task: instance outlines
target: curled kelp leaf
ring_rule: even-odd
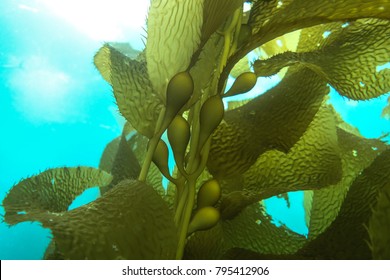
[[[332,184],[322,189],[311,191],[311,194],[305,194],[305,206],[309,231],[308,236],[310,240],[314,239],[327,228],[337,216],[346,195],[351,185],[358,175],[373,162],[375,158],[387,148],[385,144],[379,140],[375,139],[366,139],[360,136],[349,133],[343,129],[338,128],[337,133],[339,144],[340,153],[342,164],[342,176],[341,181],[336,184]]]
[[[5,198],[3,204],[6,213],[4,218],[5,222],[11,225],[21,222],[30,220],[31,221],[38,220],[43,213],[50,213],[55,216],[59,213],[66,211],[73,200],[85,190],[96,186],[100,187],[107,186],[112,180],[112,176],[104,171],[95,168],[87,167],[65,168],[56,168],[47,170],[35,176],[23,180],[14,186]]]
[[[379,193],[378,197],[377,204],[374,209],[368,225],[368,229],[370,237],[370,248],[374,259],[378,259],[389,260],[390,258],[390,181]]]
[[[256,1],[251,10],[250,18],[248,22],[252,27],[253,33],[250,41],[244,46],[237,51],[234,55],[230,57],[223,73],[218,88],[222,89],[224,85],[224,81],[235,64],[245,55],[252,50],[275,38],[287,33],[304,28],[314,26],[319,24],[340,21],[344,22],[364,18],[371,18],[390,19],[390,3],[386,0],[369,1],[361,0],[355,0],[335,1],[331,0],[319,1],[291,0],[278,1],[278,0],[270,1]]]
[[[347,27],[338,26],[338,31],[333,23],[333,26],[324,25],[323,27],[328,33],[330,43],[323,43],[323,48],[309,52],[287,52],[273,57],[267,60],[259,60],[255,61],[254,66],[255,73],[259,76],[269,76],[275,74],[282,68],[296,63],[300,63],[314,71],[326,79],[340,94],[349,98],[359,100],[373,98],[390,91],[390,69],[384,69],[377,71],[378,66],[386,64],[390,59],[390,22],[385,20],[367,19],[351,22]],[[334,30],[337,35],[331,34]]]
[[[212,137],[210,152],[207,166],[214,177],[231,177],[244,172],[256,161],[259,155],[269,150],[275,149],[286,152],[298,141],[306,130],[321,105],[323,98],[329,91],[325,81],[320,78],[317,74],[308,69],[296,69],[283,79],[281,83],[266,93],[254,99],[241,107],[226,112],[224,120],[218,127]]]
[[[155,126],[159,113],[163,106],[152,86],[147,74],[146,62],[131,59],[113,47],[109,44],[105,44],[98,52],[95,56],[94,61],[95,65],[105,79],[110,83],[113,88],[115,98],[120,112],[126,119],[138,132],[150,138],[153,136]]]
[[[176,73],[186,70],[189,65],[192,55],[198,48],[201,38],[201,32],[203,21],[203,1],[199,0],[193,1],[176,1],[154,0],[151,3],[147,23],[147,34],[146,53],[147,71],[154,88],[159,95],[160,99],[165,100],[165,89],[168,83]]]
[[[148,184],[134,180],[124,180],[97,200],[89,204],[59,215],[55,215],[51,213],[41,213],[39,220],[45,227],[51,228],[56,249],[57,255],[66,259],[173,259],[176,252],[177,240],[176,229],[173,222],[172,214],[163,200]]]
[[[388,183],[390,179],[390,150],[386,149],[372,163],[371,165],[364,169],[358,177],[352,183],[336,218],[327,229],[297,252],[297,254],[309,258],[315,257],[325,259],[372,259],[371,251],[368,244],[369,237],[367,229],[367,225],[372,213],[372,209],[376,204],[378,194]]]

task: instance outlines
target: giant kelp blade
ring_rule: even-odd
[[[269,150],[275,149],[286,152],[299,140],[313,119],[322,103],[324,97],[329,91],[325,81],[309,69],[295,68],[283,79],[281,83],[266,93],[254,99],[241,107],[226,112],[224,121],[219,126],[213,134],[208,165],[209,171],[216,177],[231,177],[244,172],[256,161],[259,155]]]
[[[162,103],[155,92],[149,79],[145,61],[140,61],[131,59],[113,47],[109,44],[105,44],[98,52],[95,56],[95,64],[104,78],[112,85],[116,101],[120,112],[133,127],[139,132],[149,138],[153,136],[154,128],[156,122],[160,111],[162,107]]]
[[[261,155],[257,160],[246,172],[242,174],[242,197],[237,196],[237,192],[227,194],[222,201],[221,210],[222,217],[230,218],[237,214],[242,208],[249,204],[277,195],[292,191],[308,189],[319,189],[337,183],[341,178],[341,164],[336,131],[335,117],[332,110],[324,104],[314,118],[312,122],[306,131],[294,146],[286,153],[275,150],[268,151]],[[234,202],[239,199],[241,203]]]
[[[389,183],[379,192],[378,197],[377,204],[374,209],[368,225],[368,229],[370,237],[370,246],[372,253],[373,258],[376,259],[390,260],[390,180]]]
[[[184,259],[199,260],[217,260],[221,259],[225,252],[230,248],[229,241],[224,238],[224,234],[222,224],[218,223],[217,225],[208,230],[204,231],[198,231],[190,236],[187,241],[184,254]]]
[[[40,220],[44,227],[49,227],[52,231],[56,249],[56,255],[68,259],[173,259],[176,253],[177,239],[176,230],[170,210],[160,196],[154,191],[152,187],[142,182],[131,180],[124,180],[97,200],[89,204],[68,212],[60,216],[55,216],[51,214],[41,215]]]
[[[313,191],[311,196],[305,195],[305,208],[307,209],[308,225],[309,232],[308,236],[310,240],[314,239],[321,233],[325,231],[336,218],[344,201],[344,199],[351,185],[363,170],[372,164],[376,157],[387,148],[385,144],[379,140],[375,139],[366,139],[360,136],[348,132],[343,129],[339,128],[337,132],[341,159],[342,161],[342,176],[341,181],[336,184],[331,184],[325,188]]]
[[[164,101],[165,99],[165,92],[167,84],[176,73],[186,70],[189,65],[192,55],[198,48],[201,38],[201,30],[203,22],[203,0],[183,1],[152,0],[150,6],[147,23],[147,37],[146,52],[147,72],[155,90]]]
[[[230,15],[243,4],[243,0],[204,0],[203,16],[202,35],[202,41],[206,41],[226,20]]]
[[[102,154],[100,159],[99,166],[100,169],[110,173],[112,169],[113,164],[115,160],[116,155],[118,151],[119,145],[121,141],[121,136],[119,136],[114,139],[107,144]]]
[[[278,227],[273,224],[271,217],[264,213],[259,203],[254,203],[246,208],[234,219],[223,222],[223,226],[225,239],[228,239],[233,248],[240,248],[263,254],[270,254],[279,255],[292,254],[298,250],[306,241],[305,237],[290,230],[284,225]]]
[[[340,21],[351,21],[362,18],[371,18],[390,19],[390,2],[387,0],[373,0],[369,1],[363,0],[355,0],[335,1],[331,0],[319,1],[293,0],[286,0],[282,1],[274,0],[269,1],[256,1],[252,9],[250,19],[248,23],[252,26],[253,32],[252,38],[249,43],[237,51],[235,55],[230,58],[222,76],[227,77],[230,71],[239,60],[250,51],[279,36],[297,30],[325,23]],[[218,88],[223,86],[221,81]]]
[[[122,134],[118,149],[113,164],[111,172],[114,178],[112,184],[116,184],[125,179],[136,179],[138,176],[141,169],[139,162],[132,150],[126,139],[126,135]]]
[[[324,25],[319,28],[315,27],[318,36],[327,33],[329,38],[323,39],[322,47],[312,51],[303,53],[287,52],[275,56],[265,61],[259,60],[254,63],[254,68],[257,75],[262,76],[267,76],[275,74],[283,67],[298,63],[308,67],[326,79],[340,94],[349,98],[358,100],[369,99],[381,95],[390,91],[390,69],[376,70],[379,66],[384,65],[390,61],[390,22],[386,20],[369,19],[365,19],[349,23],[348,26],[337,25],[333,24]],[[301,36],[306,41],[310,38],[310,44],[315,40],[311,32],[303,30]]]
[[[284,226],[276,227],[272,222],[271,217],[266,214],[259,203],[254,203],[249,206],[233,219],[228,221],[222,221],[210,230],[197,232],[189,238],[186,248],[186,258],[191,259],[221,259],[230,258],[228,253],[236,248],[247,250],[263,256],[268,255],[274,255],[276,257],[282,255],[290,255],[297,251],[305,242],[306,238],[291,231]]]
[[[344,201],[336,218],[329,227],[316,238],[303,247],[297,254],[310,258],[314,256],[324,259],[371,259],[372,257],[368,242],[369,238],[367,226],[372,213],[372,208],[376,205],[378,193],[387,185],[390,179],[390,150],[388,149],[383,152],[374,160],[372,164],[362,171],[360,175],[356,178],[350,187]]]
[[[6,213],[4,218],[7,223],[12,225],[24,221],[34,221],[38,220],[42,214],[49,213],[52,215],[66,211],[73,200],[85,190],[89,188],[97,186],[102,187],[108,185],[112,179],[111,175],[101,170],[89,167],[65,168],[56,168],[47,170],[35,176],[23,180],[14,186],[4,200],[3,205]]]
[[[107,145],[106,150],[104,151],[100,162],[103,167],[112,167],[109,171],[113,177],[111,184],[108,186],[100,188],[100,192],[103,193],[117,184],[121,181],[127,179],[136,179],[141,171],[141,167],[131,147],[127,142],[125,134],[123,132],[119,139],[119,143],[116,143],[115,139]],[[114,154],[109,154],[110,151]]]

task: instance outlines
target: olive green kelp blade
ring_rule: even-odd
[[[328,187],[317,190],[305,192],[305,208],[307,215],[307,223],[309,231],[308,237],[310,240],[314,239],[328,227],[337,216],[344,201],[344,199],[351,185],[359,174],[366,168],[371,165],[375,158],[388,148],[384,143],[376,139],[368,139],[349,133],[342,129],[338,128],[337,135],[338,135],[340,151],[342,163],[342,180],[336,184],[329,185]]]
[[[218,127],[212,136],[211,148],[207,166],[214,177],[233,177],[244,172],[257,160],[258,156],[269,150],[275,149],[286,152],[299,140],[313,119],[322,103],[324,96],[330,91],[324,80],[311,70],[298,67],[288,73],[281,83],[264,94],[254,99],[241,107],[226,112],[224,120]]]
[[[157,120],[160,111],[162,107],[161,101],[156,94],[148,77],[146,66],[146,62],[131,59],[119,51],[109,44],[105,44],[97,53],[94,58],[95,65],[102,75],[105,80],[110,83],[113,88],[115,98],[120,112],[131,124],[137,131],[149,138],[153,136],[154,126]]]
[[[370,247],[372,251],[372,255],[374,259],[383,259],[390,260],[390,180],[387,185],[379,192],[377,204],[373,211],[372,215],[369,221],[368,228],[369,233],[370,237]]]
[[[279,36],[300,29],[320,24],[338,21],[351,21],[362,18],[371,18],[390,19],[390,2],[387,0],[348,0],[340,1],[328,0],[318,1],[296,0],[273,0],[269,1],[256,1],[253,6],[248,24],[251,25],[253,32],[252,39],[244,46],[235,53],[229,60],[223,74],[218,87],[222,88],[225,77],[227,77],[230,71],[239,60],[250,51]]]
[[[276,227],[271,221],[271,217],[264,213],[262,206],[258,203],[254,203],[246,208],[237,216],[233,219],[228,221],[223,221],[210,230],[197,232],[189,239],[186,249],[186,258],[193,259],[217,259],[226,258],[225,254],[230,250],[234,248],[240,248],[256,252],[267,255],[268,254],[279,255],[295,253],[305,242],[306,238],[291,231],[284,226]]]
[[[154,88],[161,100],[165,100],[165,92],[167,84],[176,73],[186,70],[190,63],[191,57],[198,47],[201,39],[201,32],[203,21],[203,0],[184,1],[160,0],[151,0],[147,23],[147,39],[145,52],[147,65],[147,73]]]
[[[241,0],[204,0],[203,16],[202,37],[202,41],[206,41],[222,24],[229,16],[233,14],[234,11],[242,5],[243,1]]]
[[[42,214],[49,213],[56,215],[67,210],[72,201],[86,189],[96,186],[102,187],[108,185],[112,180],[112,176],[104,171],[95,168],[85,167],[65,168],[56,168],[47,170],[35,176],[23,180],[14,186],[4,200],[3,205],[6,213],[4,218],[7,223],[11,225],[21,222],[31,220],[38,220]]]
[[[121,181],[125,179],[137,179],[141,168],[137,158],[136,157],[127,141],[124,133],[122,133],[118,144],[116,139],[109,143],[103,153],[100,163],[99,168],[104,167],[112,167],[108,170],[104,170],[111,173],[113,177],[113,179],[110,185],[101,189],[101,194],[114,186]]]
[[[51,228],[54,242],[56,247],[54,256],[66,259],[174,259],[177,245],[177,236],[171,212],[160,196],[147,184],[132,180],[124,180],[104,195],[91,203],[60,215],[47,214],[40,217],[39,221],[46,227]]]
[[[356,178],[349,189],[344,201],[336,218],[329,227],[316,238],[303,247],[297,254],[307,258],[336,259],[371,259],[372,255],[368,244],[369,238],[367,227],[373,208],[376,204],[378,193],[387,185],[390,180],[390,148],[380,154],[371,165],[362,171],[360,176]]]
[[[318,37],[327,34],[328,38],[322,40],[322,47],[310,52],[286,52],[275,56],[266,60],[257,60],[254,64],[255,73],[259,76],[269,76],[277,73],[283,67],[298,63],[308,67],[323,77],[342,95],[352,99],[358,100],[369,99],[381,95],[390,91],[390,69],[383,69],[378,72],[379,67],[384,65],[390,61],[390,21],[373,19],[365,19],[349,23],[349,25],[344,27],[340,24],[329,24],[312,28],[317,32],[307,31],[303,30],[301,36],[305,41],[309,40],[313,43],[317,39],[313,38],[313,34]]]
[[[292,191],[308,189],[319,189],[337,183],[341,178],[341,164],[338,140],[336,132],[335,117],[331,108],[324,104],[314,118],[307,130],[294,146],[286,154],[280,151],[274,150],[268,151],[260,156],[257,160],[246,172],[241,175],[242,181],[241,180],[242,191],[234,191],[224,196],[221,205],[221,216],[228,219],[234,216],[244,207],[249,204],[277,195]],[[236,185],[238,183],[233,181],[232,185]]]

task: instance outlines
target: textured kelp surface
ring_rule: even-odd
[[[381,139],[365,139],[356,128],[344,122],[329,102],[328,92],[331,85],[341,96],[356,100],[369,100],[390,92],[390,71],[385,65],[390,62],[390,2],[386,0],[305,1],[301,0],[254,0],[249,11],[243,12],[241,0],[200,0],[192,1],[152,0],[147,23],[146,49],[138,54],[125,43],[105,43],[94,57],[94,63],[104,79],[111,85],[120,113],[128,120],[121,135],[111,141],[103,152],[98,168],[83,167],[50,169],[15,185],[3,202],[6,213],[4,219],[10,225],[25,221],[37,221],[52,230],[53,240],[44,257],[51,259],[351,259],[389,259],[390,159],[390,146]],[[263,203],[264,199],[274,196],[284,197],[288,202],[288,192],[303,190],[308,236],[297,234],[285,226],[276,226]],[[223,107],[222,98],[247,92],[255,86],[257,76],[268,76],[278,74],[281,79],[279,84],[254,99],[230,103],[226,111]],[[71,202],[86,189],[99,186],[102,195],[97,200],[68,212]],[[176,166],[173,171],[168,170],[168,145],[172,150]],[[227,76],[236,77],[233,86],[226,91]],[[259,58],[250,62],[247,54],[253,49]],[[388,105],[383,108],[382,118],[389,119]],[[163,176],[170,181],[166,191],[162,184]],[[161,136],[167,131],[168,138]]]

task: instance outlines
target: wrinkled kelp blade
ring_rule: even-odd
[[[41,215],[39,220],[45,227],[49,227],[52,231],[57,253],[65,259],[171,259],[175,257],[177,242],[176,229],[173,222],[172,214],[163,200],[150,186],[138,181],[125,180],[92,203],[81,207],[58,216],[49,213]]]
[[[234,248],[240,248],[252,251],[262,255],[271,254],[280,255],[293,253],[301,247],[305,243],[306,238],[291,231],[284,226],[276,227],[272,222],[270,217],[264,213],[259,203],[254,203],[248,207],[232,220],[220,222],[219,224],[210,230],[196,233],[191,237],[186,248],[186,254],[187,258],[196,259],[214,259],[229,258],[227,255],[229,251]]]
[[[300,138],[312,121],[329,89],[324,81],[315,73],[307,69],[296,69],[284,78],[281,83],[263,95],[256,98],[239,108],[225,112],[225,122],[222,122],[213,134],[208,164],[209,171],[216,177],[230,177],[245,172],[257,159],[259,155],[269,150],[275,149],[287,152]]]
[[[269,151],[261,155],[257,160],[242,176],[242,196],[238,196],[237,191],[227,195],[222,201],[221,210],[222,217],[230,218],[239,212],[241,207],[246,207],[245,203],[251,203],[291,191],[310,189],[318,189],[338,182],[341,178],[341,162],[339,154],[338,141],[336,131],[335,119],[332,111],[328,107],[324,105],[317,114],[308,128],[301,138],[291,149],[287,154],[276,150]],[[239,199],[241,204],[233,201]]]
[[[308,236],[310,240],[314,239],[328,227],[337,216],[346,195],[351,185],[359,174],[373,162],[377,156],[387,148],[385,144],[378,140],[374,139],[366,139],[353,134],[349,133],[344,130],[339,128],[337,132],[338,136],[342,165],[342,178],[340,182],[318,190],[313,191],[310,203],[306,205],[306,209],[310,206],[310,211],[307,210],[307,214],[310,215],[310,221],[308,225],[309,231]]]
[[[321,29],[315,28],[318,34],[323,34],[325,31],[330,33],[327,38],[323,38],[322,48],[308,52],[299,53],[291,52],[286,52],[275,56],[267,60],[257,60],[254,64],[255,73],[260,76],[269,76],[275,74],[282,68],[296,63],[300,63],[316,72],[329,82],[340,94],[349,98],[359,100],[373,98],[390,91],[390,69],[383,69],[377,72],[377,67],[385,64],[390,61],[390,22],[385,20],[365,19],[350,23],[349,25],[344,27],[340,24],[323,25]],[[304,39],[308,37],[304,30],[301,35]],[[312,35],[311,31],[308,35]]]
[[[378,192],[384,188],[390,179],[390,150],[386,150],[377,157],[370,166],[363,170],[360,176],[357,177],[352,184],[340,209],[338,216],[328,228],[315,239],[302,248],[297,254],[309,258],[334,259],[371,259],[372,255],[368,243],[369,237],[367,227],[373,208],[376,204]]]
[[[96,66],[104,78],[112,85],[116,101],[120,112],[126,119],[136,130],[149,138],[153,136],[154,128],[156,122],[160,111],[162,107],[162,103],[155,92],[149,79],[145,62],[131,59],[113,47],[109,44],[105,44],[97,53],[94,61]]]
[[[149,76],[154,89],[159,95],[165,101],[165,89],[167,84],[176,73],[186,70],[189,65],[192,56],[199,46],[203,21],[203,0],[179,1],[152,0],[151,2],[147,23],[146,61],[148,66],[147,72]]]
[[[111,175],[101,170],[88,167],[67,168],[56,168],[47,170],[35,176],[23,180],[14,186],[4,200],[3,204],[5,211],[5,222],[12,225],[24,221],[37,221],[42,213],[52,213],[52,215],[66,211],[73,200],[85,190],[96,186],[100,187],[108,185],[112,179]]]
[[[275,38],[284,34],[300,29],[324,23],[339,21],[345,22],[363,18],[371,18],[390,19],[390,2],[387,0],[373,0],[369,1],[363,0],[353,0],[335,1],[331,0],[317,1],[295,0],[285,0],[283,1],[274,0],[270,1],[256,1],[252,10],[249,23],[254,31],[252,38],[249,43],[239,50],[229,60],[222,76],[223,80],[227,77],[230,71],[239,60],[250,51]],[[223,85],[221,80],[218,88],[222,88]]]

